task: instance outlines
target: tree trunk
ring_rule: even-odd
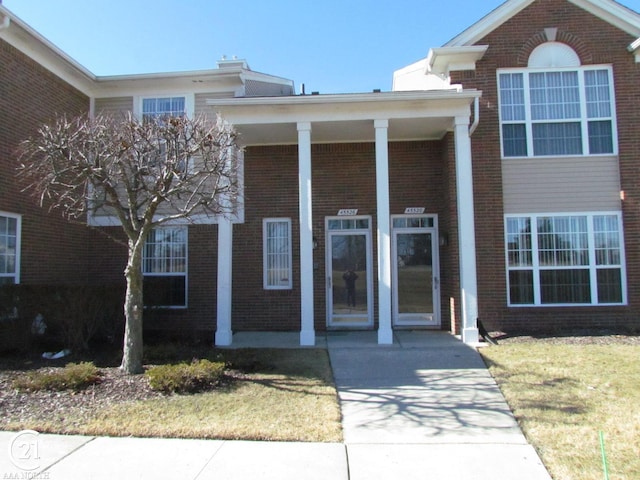
[[[125,317],[125,328],[123,354],[121,369],[127,375],[139,374],[143,372],[143,285],[142,262],[142,248],[141,243],[129,239],[129,256],[125,272],[127,285],[124,309]]]

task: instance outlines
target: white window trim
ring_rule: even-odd
[[[508,214],[504,216],[504,245],[506,276],[506,291],[507,303],[508,307],[525,308],[534,308],[561,307],[566,308],[586,306],[593,307],[625,306],[628,304],[625,244],[625,234],[621,211],[591,211],[589,212],[551,212]],[[540,289],[538,245],[537,225],[534,236],[533,227],[539,217],[587,217],[587,230],[589,246],[589,265],[579,267],[583,269],[589,268],[591,284],[591,303],[542,303]],[[622,299],[621,303],[597,303],[597,284],[595,276],[598,269],[595,259],[593,216],[617,216],[620,240],[620,266]],[[528,267],[510,267],[509,262],[507,218],[530,218],[532,227],[531,238],[532,265]],[[534,304],[511,303],[510,295],[509,274],[513,270],[533,270]]]
[[[272,217],[263,219],[263,288],[266,290],[289,290],[293,288],[293,267],[292,244],[292,223],[291,218],[283,217]],[[289,270],[288,281],[286,284],[276,285],[269,285],[268,280],[268,276],[267,235],[267,227],[269,223],[286,223],[289,242],[287,254],[288,258],[288,266]]]
[[[618,155],[618,144],[617,121],[615,89],[612,65],[590,65],[577,67],[529,68],[505,68],[496,70],[496,85],[498,97],[498,108],[501,158],[504,160],[521,159],[579,157],[609,157]],[[583,154],[555,155],[534,155],[533,142],[533,123],[557,123],[555,122],[534,122],[531,117],[531,109],[529,79],[529,73],[535,73],[570,72],[577,71],[580,96],[580,104],[581,116],[579,120],[567,120],[575,123],[579,121],[581,126]],[[613,148],[611,153],[599,153],[593,154],[589,153],[588,123],[586,97],[586,90],[584,82],[584,71],[606,70],[608,75],[611,106],[612,144]],[[514,74],[523,73],[525,119],[521,121],[503,121],[502,117],[500,79],[500,74]],[[503,124],[521,124],[525,124],[527,139],[527,156],[505,156],[504,149]]]
[[[189,277],[188,273],[189,257],[189,230],[187,226],[169,225],[163,225],[155,228],[157,230],[171,228],[183,228],[186,233],[186,238],[185,245],[186,249],[185,254],[185,268],[184,272],[154,272],[148,273],[144,271],[145,258],[143,249],[143,261],[142,263],[143,267],[143,278],[150,277],[167,277],[171,276],[178,277],[184,277],[185,291],[185,298],[184,305],[168,305],[144,307],[146,308],[163,309],[171,309],[180,310],[187,309],[189,304]]]
[[[195,114],[195,96],[193,93],[169,92],[163,92],[159,93],[153,93],[142,95],[134,96],[133,107],[133,113],[135,117],[141,119],[143,110],[142,108],[143,100],[148,99],[158,98],[181,97],[185,97],[185,112],[188,117],[193,118]]]
[[[21,232],[22,215],[3,211],[0,211],[0,217],[12,218],[16,220],[16,250],[15,271],[13,275],[3,275],[3,278],[9,278],[13,277],[15,285],[20,283],[21,261],[21,252],[22,230]]]

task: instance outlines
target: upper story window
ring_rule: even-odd
[[[13,284],[19,283],[20,245],[20,236],[21,220],[20,216],[0,212],[0,285]]]
[[[183,96],[177,96],[175,97],[165,97],[143,98],[142,101],[142,116],[143,120],[153,119],[168,116],[182,116],[187,113],[186,102],[186,98]]]
[[[543,43],[544,50],[534,50],[528,69],[503,69],[498,72],[501,132],[503,157],[524,157],[610,154],[616,153],[616,142],[612,70],[609,66],[583,67],[575,65],[577,56],[568,55],[565,44],[561,50]]]

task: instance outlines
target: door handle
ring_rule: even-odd
[[[434,277],[434,287],[437,291],[439,288],[439,279],[438,277]]]
[[[327,288],[332,288],[332,280],[330,276],[328,276],[327,279]]]

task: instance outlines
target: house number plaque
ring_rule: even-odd
[[[407,214],[422,214],[425,212],[425,208],[423,207],[410,207],[406,208],[404,213]]]
[[[337,215],[340,216],[353,216],[357,215],[358,211],[358,209],[340,209]]]

